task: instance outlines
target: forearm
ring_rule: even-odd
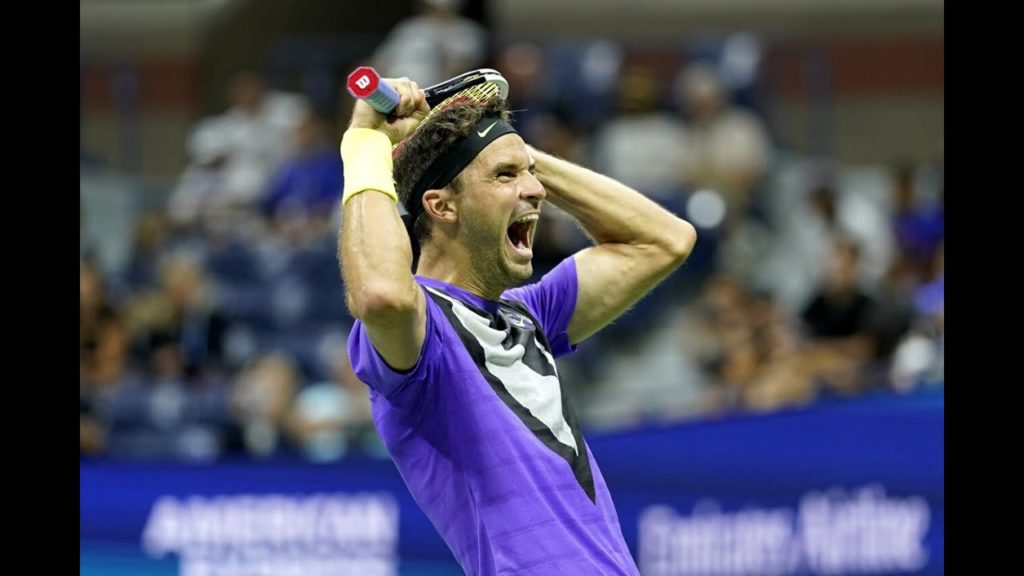
[[[688,255],[695,241],[695,231],[689,223],[675,216],[639,192],[613,179],[530,147],[530,151],[536,162],[536,175],[545,187],[548,200],[578,220],[587,233],[599,244],[614,243],[662,248],[674,254]]]
[[[396,200],[380,188],[391,188],[392,177],[390,157],[390,144],[383,136],[379,139],[348,141],[341,148],[346,167],[346,193],[339,249],[349,308],[355,316],[365,320],[368,315],[390,309],[401,309],[412,305],[417,291],[411,271],[413,257],[410,242],[396,207]]]
[[[689,223],[675,216],[638,192],[610,178],[531,148],[537,177],[545,187],[548,200],[577,219],[597,244],[575,254],[578,284],[577,304],[567,331],[571,343],[578,343],[596,332],[618,317],[685,261],[696,243],[696,231]]]

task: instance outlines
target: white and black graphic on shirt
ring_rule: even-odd
[[[442,309],[484,377],[502,400],[545,445],[566,460],[578,481],[591,500],[595,501],[592,473],[574,412],[561,385],[548,341],[527,308],[518,302],[500,301],[497,314],[491,314],[428,287],[429,292]]]

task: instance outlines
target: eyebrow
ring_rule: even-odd
[[[495,173],[499,173],[505,171],[519,172],[521,169],[519,163],[505,162],[501,162],[493,167],[492,172]],[[532,172],[535,166],[535,161],[531,158],[527,169]]]

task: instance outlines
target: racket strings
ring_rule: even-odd
[[[433,106],[420,124],[421,126],[428,121],[437,113],[454,105],[469,102],[483,103],[500,96],[501,89],[496,83],[488,81],[459,91],[446,98],[435,106]],[[411,138],[412,134],[404,139],[393,147],[393,158],[397,158],[401,151]]]

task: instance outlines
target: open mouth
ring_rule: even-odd
[[[507,230],[507,235],[509,242],[515,253],[525,258],[532,258],[532,241],[539,215],[534,213],[518,217],[512,221]]]

